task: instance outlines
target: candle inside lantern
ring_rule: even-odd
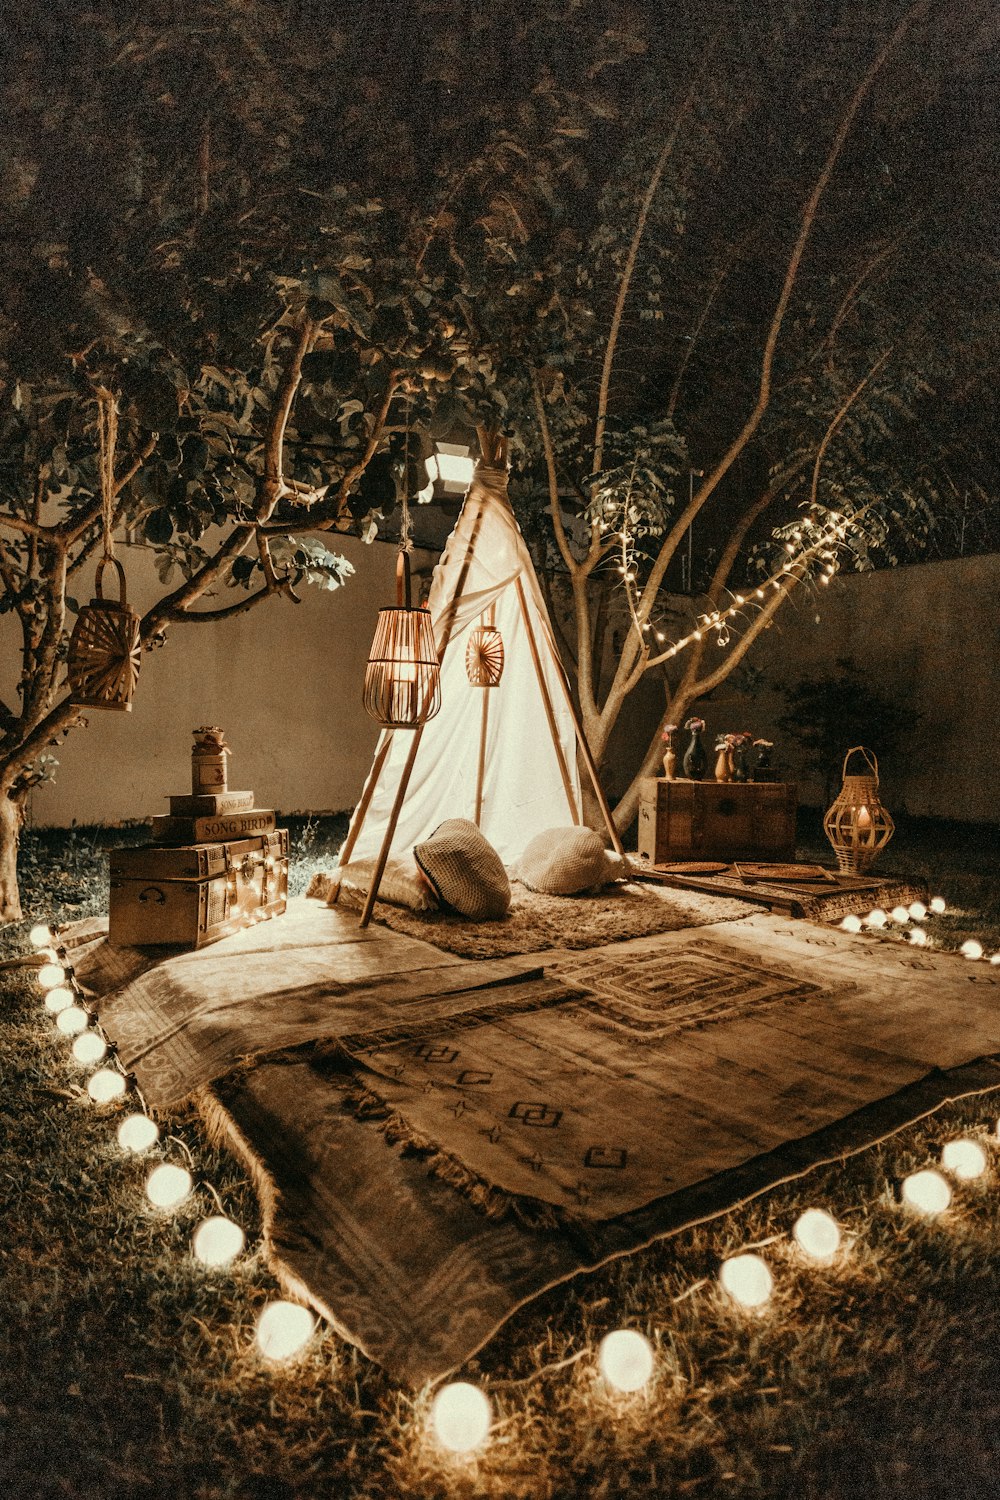
[[[862,805],[858,810],[857,821],[858,830],[867,830],[871,828],[871,817],[866,806]]]

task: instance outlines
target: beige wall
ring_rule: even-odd
[[[348,556],[358,571],[345,587],[332,593],[303,586],[300,606],[282,598],[268,601],[244,615],[218,624],[172,626],[165,647],[145,655],[131,714],[90,711],[88,729],[74,731],[57,753],[60,761],[55,783],[35,789],[29,815],[35,824],[108,823],[167,811],[165,794],[190,791],[190,729],[209,722],[223,725],[232,748],[230,787],[254,789],[259,806],[273,806],[282,811],[338,811],[354,805],[371,759],[378,729],[361,708],[363,670],[379,605],[394,602],[395,549],[378,543],[368,547],[350,538],[339,538],[334,548]],[[162,592],[144,549],[118,549],[128,572],[130,601],[140,610]],[[10,629],[2,636],[7,679],[14,654]],[[225,588],[213,603],[229,604],[240,596]]]
[[[369,765],[378,731],[360,707],[362,676],[378,606],[394,598],[395,550],[343,538],[339,545],[358,570],[346,587],[331,594],[306,587],[299,607],[281,598],[222,625],[173,627],[166,647],[145,657],[132,715],[92,712],[89,729],[73,732],[61,750],[56,783],[36,790],[29,813],[34,823],[60,825],[142,818],[166,809],[165,794],[188,790],[190,729],[206,722],[222,724],[233,747],[230,786],[254,788],[259,805],[294,811],[338,811],[354,805]],[[886,776],[886,803],[913,813],[986,822],[1000,822],[1000,751],[997,700],[1000,690],[1000,555],[840,577],[814,602],[805,600],[765,634],[749,657],[768,685],[751,696],[725,685],[701,707],[710,731],[747,727],[780,741],[775,725],[784,705],[776,687],[814,672],[822,675],[838,655],[852,656],[886,694],[911,701],[922,714],[907,763]],[[613,742],[610,775],[615,793],[623,791],[645,748],[663,697],[657,685],[648,683],[629,706]],[[160,588],[143,549],[120,549],[129,572],[130,598],[141,608]],[[10,617],[2,621],[3,696],[11,703],[17,657]],[[676,600],[679,632],[690,617],[690,601]],[[802,784],[802,801],[819,803],[821,788]],[[230,603],[237,595],[225,589],[215,603]],[[781,746],[786,762],[794,753],[788,744]]]
[[[785,607],[748,656],[749,663],[763,674],[763,686],[749,693],[725,683],[699,709],[708,723],[707,739],[717,731],[748,729],[777,741],[782,761],[796,771],[795,745],[783,738],[775,723],[786,707],[778,689],[810,675],[826,676],[838,656],[851,657],[882,694],[913,706],[921,715],[907,753],[885,767],[884,797],[891,810],[977,822],[1000,822],[1000,554],[838,576],[829,587]],[[663,702],[654,692],[643,712],[635,712],[622,748],[623,764],[633,766],[650,723]],[[800,801],[817,806],[824,798],[821,784],[801,782]],[[691,618],[687,601],[683,618]]]

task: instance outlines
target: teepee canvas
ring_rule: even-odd
[[[514,864],[532,837],[544,830],[582,822],[577,725],[533,564],[508,501],[506,469],[479,463],[458,520],[433,575],[428,601],[441,663],[441,710],[416,730],[384,731],[342,852],[341,863],[407,853],[449,817],[474,820],[508,866]],[[498,686],[486,688],[470,684],[465,662],[468,638],[490,608],[503,640],[504,669]]]

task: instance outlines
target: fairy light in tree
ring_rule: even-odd
[[[93,1101],[100,1104],[111,1102],[124,1096],[127,1089],[126,1079],[118,1070],[110,1068],[101,1068],[92,1075],[88,1083],[88,1093]]]
[[[314,1333],[316,1321],[309,1309],[299,1304],[284,1300],[275,1300],[265,1305],[257,1320],[255,1338],[257,1348],[263,1357],[272,1362],[281,1363],[293,1358],[303,1350]]]
[[[944,1169],[961,1181],[973,1180],[983,1175],[987,1169],[988,1163],[986,1152],[978,1142],[969,1138],[962,1138],[946,1142],[942,1150],[941,1164]]]
[[[950,1205],[952,1196],[951,1189],[946,1179],[936,1169],[923,1169],[906,1177],[902,1184],[902,1198],[906,1204],[921,1213],[928,1215],[934,1215],[945,1211]]]
[[[801,1214],[793,1227],[793,1236],[797,1245],[812,1260],[823,1263],[833,1259],[841,1245],[841,1230],[836,1220],[826,1210],[811,1208]]]
[[[155,1122],[143,1114],[136,1113],[128,1116],[121,1122],[117,1134],[118,1143],[122,1150],[134,1154],[142,1154],[149,1150],[159,1139],[159,1129]]]
[[[228,1265],[242,1252],[245,1244],[245,1234],[241,1227],[225,1216],[217,1215],[203,1220],[195,1231],[192,1242],[192,1250],[196,1259],[207,1267],[216,1268]]]
[[[773,1278],[767,1262],[756,1254],[744,1253],[724,1261],[719,1272],[719,1280],[725,1292],[740,1306],[750,1309],[762,1307],[769,1301],[773,1291]]]
[[[193,1186],[192,1176],[186,1168],[170,1163],[164,1163],[153,1169],[146,1182],[146,1194],[149,1202],[156,1207],[168,1210],[179,1206],[189,1195]]]
[[[622,1393],[633,1393],[647,1385],[653,1373],[654,1365],[653,1349],[648,1340],[638,1331],[627,1329],[619,1329],[605,1336],[598,1349],[598,1366],[603,1377],[609,1386]]]
[[[435,1396],[430,1413],[430,1426],[438,1443],[448,1451],[458,1454],[470,1453],[482,1448],[488,1438],[492,1423],[492,1408],[488,1397],[479,1387],[467,1382],[453,1382],[442,1387]]]

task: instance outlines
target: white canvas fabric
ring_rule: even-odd
[[[548,616],[528,550],[506,498],[506,472],[478,468],[458,520],[433,575],[428,602],[439,652],[447,636],[441,671],[441,710],[425,727],[390,851],[406,853],[449,818],[474,819],[483,694],[490,693],[481,830],[506,865],[514,864],[531,838],[542,830],[579,821],[580,794],[574,725],[553,659]],[[413,730],[385,731],[392,741],[351,859],[356,860],[377,856],[414,734]],[[490,604],[503,639],[505,662],[501,683],[492,689],[473,687],[466,676],[465,653],[468,636]],[[515,585],[520,577],[576,805],[570,808],[553,745]]]

